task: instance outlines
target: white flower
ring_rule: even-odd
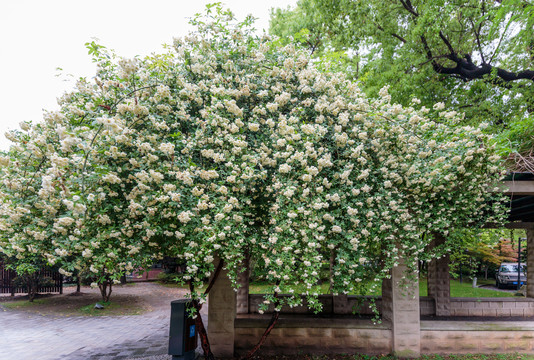
[[[163,143],[159,145],[159,150],[168,155],[170,155],[174,154],[175,145],[170,143]]]
[[[332,227],[332,232],[337,233],[341,233],[342,231],[341,227],[336,225]]]
[[[62,226],[69,226],[73,224],[75,220],[69,217],[63,217],[58,219],[57,219],[56,223]]]
[[[118,184],[122,182],[122,180],[116,175],[112,173],[105,175],[102,178],[103,181],[113,184]]]
[[[190,221],[193,214],[189,211],[183,211],[178,215],[178,219],[181,223],[186,224]]]
[[[439,102],[435,104],[434,103],[433,109],[439,111],[439,110],[443,110],[445,108],[445,104],[443,102]]]
[[[281,166],[280,164],[279,171],[281,173],[289,173],[291,171],[292,167],[290,165],[286,164],[282,164]]]
[[[249,123],[248,126],[249,130],[254,131],[252,132],[257,132],[259,130],[260,126],[259,124],[255,123]]]

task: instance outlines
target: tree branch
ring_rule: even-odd
[[[390,35],[391,35],[399,40],[404,43],[408,43],[406,42],[408,41],[401,36],[395,33],[391,32]],[[381,31],[385,32],[384,28],[378,24],[375,23],[378,29]]]
[[[480,39],[481,24],[477,29],[472,19],[469,19],[470,22],[473,29],[473,31],[475,35],[475,37],[480,54],[482,63],[484,64],[486,63],[482,47]]]
[[[456,67],[446,67],[439,65],[434,67],[435,71],[441,74],[457,75],[469,80],[481,79],[485,76],[490,75],[495,71],[498,78],[505,82],[509,82],[519,80],[529,80],[534,81],[534,70],[525,70],[517,72],[512,72],[487,64],[483,64],[478,66],[473,63],[470,56],[466,55],[464,59],[460,59],[457,63]]]
[[[458,62],[459,60],[459,59],[456,52],[449,41],[446,37],[440,29],[439,34],[440,37],[447,47],[449,51],[449,59],[455,62]]]
[[[205,295],[209,294],[209,292],[213,286],[219,275],[223,267],[224,263],[225,262],[221,259],[220,259],[214,274],[209,283],[204,293]]]
[[[203,349],[205,360],[216,360],[211,350],[208,335],[205,327],[203,323],[202,317],[200,313],[202,306],[197,300],[192,300],[191,304],[195,308],[196,312],[195,324],[200,338],[201,344],[201,348]],[[188,282],[191,294],[193,294],[195,290],[192,281]]]
[[[280,312],[276,310],[277,303],[279,298],[278,292],[275,292],[274,295],[275,300],[274,304],[275,308],[271,317],[271,319],[268,325],[258,343],[244,356],[239,359],[244,360],[251,359],[253,355],[257,352],[264,343],[266,339],[272,330],[275,326],[279,318]],[[277,286],[281,283],[278,280],[276,284]]]
[[[419,15],[415,10],[412,5],[410,0],[400,0],[401,3],[406,10],[411,13],[414,17],[418,17]]]

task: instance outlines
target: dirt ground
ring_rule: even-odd
[[[13,297],[9,295],[1,294],[0,299],[0,304],[8,308],[48,315],[60,316],[95,315],[117,316],[122,315],[134,315],[163,308],[168,309],[170,301],[180,298],[187,293],[186,289],[165,286],[155,283],[129,283],[125,285],[114,285],[110,300],[111,304],[103,310],[94,310],[93,306],[102,299],[99,290],[86,286],[82,287],[81,292],[76,294],[76,286],[64,287],[63,294],[38,294],[33,304],[28,302],[28,297],[23,294],[17,294]]]

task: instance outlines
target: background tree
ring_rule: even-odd
[[[478,276],[482,274],[487,281],[489,272],[493,273],[503,262],[517,262],[517,244],[519,239],[525,236],[523,231],[516,230],[512,232],[508,230],[496,229],[462,229],[454,231],[451,235],[451,249],[450,253],[451,257],[450,271],[452,276],[458,277],[461,271],[471,277]],[[522,255],[526,247],[523,241],[522,246]]]
[[[337,65],[356,78],[368,94],[375,94],[384,84],[389,84],[393,101],[407,106],[412,96],[420,99],[423,105],[430,107],[437,102],[445,102],[448,108],[465,114],[465,123],[490,122],[492,131],[499,134],[506,130],[499,138],[504,156],[517,151],[513,158],[519,161],[518,169],[533,171],[532,160],[524,162],[534,147],[534,11],[534,3],[523,0],[418,1],[404,0],[378,1],[352,1],[300,0],[295,9],[273,10],[271,18],[271,32],[284,38],[292,37],[309,48],[319,61],[332,63],[332,57],[343,59]]]

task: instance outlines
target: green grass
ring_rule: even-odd
[[[111,302],[99,302],[99,304],[103,305],[104,309],[94,309],[95,304],[92,304],[81,307],[79,310],[83,315],[90,316],[100,316],[115,315],[115,313],[125,311],[124,307],[122,307],[118,304]]]
[[[34,299],[33,303],[27,300],[19,301],[14,301],[4,302],[0,304],[1,305],[6,308],[11,309],[15,309],[26,308],[34,306],[36,306],[47,303],[49,299]]]
[[[473,288],[471,281],[465,281],[461,284],[459,280],[451,279],[450,283],[451,297],[513,297],[514,293],[499,291],[483,288]],[[249,291],[252,294],[259,294],[267,292],[271,288],[269,284],[262,282],[254,282],[250,284]],[[419,282],[419,286],[420,296],[427,296],[427,280],[422,278]],[[320,287],[320,294],[329,294],[329,283],[323,283]],[[370,295],[381,296],[381,288],[379,285],[374,292],[369,292],[365,295]],[[295,289],[297,293],[302,293],[307,290],[303,284]],[[492,283],[492,281],[479,281],[478,284]]]
[[[499,291],[490,289],[482,288],[473,288],[471,281],[465,281],[461,283],[457,280],[451,280],[450,286],[451,292],[451,297],[513,297],[515,293]],[[426,280],[420,282],[420,296],[426,296],[427,294]],[[421,286],[424,286],[424,290],[421,289]]]

